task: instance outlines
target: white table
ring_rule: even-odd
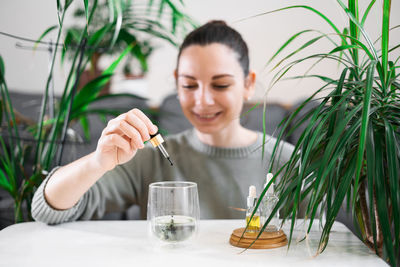
[[[321,255],[314,257],[319,240],[320,230],[316,224],[307,240],[299,243],[294,239],[289,251],[287,247],[265,250],[248,249],[244,253],[242,249],[231,246],[228,242],[232,230],[243,226],[243,220],[205,220],[200,222],[200,230],[197,238],[192,245],[172,248],[155,246],[148,237],[147,221],[82,221],[53,226],[49,226],[36,222],[23,223],[10,226],[0,231],[0,266],[50,266],[54,267],[71,266],[201,266],[209,267],[214,266],[224,267],[237,266],[330,266],[387,266],[385,262],[378,257],[351,233],[343,224],[335,223],[331,233],[330,240],[327,248]],[[304,232],[304,224],[298,223],[295,234],[296,238],[302,236]],[[283,229],[288,234],[288,226]]]

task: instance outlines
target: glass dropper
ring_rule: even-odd
[[[150,140],[151,144],[155,147],[158,147],[161,152],[166,159],[170,162],[171,166],[173,166],[173,162],[172,162],[168,153],[162,144],[165,141],[159,133],[157,133],[153,135],[150,135]]]

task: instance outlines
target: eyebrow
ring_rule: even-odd
[[[177,76],[179,77],[183,77],[191,79],[196,80],[196,78],[192,76],[184,74],[180,74],[180,75]]]
[[[216,75],[212,77],[212,81],[213,80],[219,79],[225,77],[234,77],[233,75],[229,74],[219,74],[221,75]],[[192,76],[184,74],[181,74],[177,77],[184,77],[189,79],[196,80],[196,78]]]
[[[216,75],[212,77],[212,80],[215,80],[220,78],[229,77],[235,77],[233,75],[229,74],[219,74],[221,75]]]

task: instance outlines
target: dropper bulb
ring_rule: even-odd
[[[252,184],[249,188],[249,197],[256,197],[256,187],[253,185]]]
[[[272,180],[274,175],[272,173],[268,173],[266,176],[266,181],[264,185],[264,188],[267,187],[267,186],[271,181]],[[274,193],[274,183],[272,183],[269,188],[268,187],[267,193],[272,194]]]
[[[268,173],[266,177],[266,183],[268,183],[272,180],[273,176],[273,174],[272,173]]]

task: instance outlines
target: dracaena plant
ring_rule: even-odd
[[[68,127],[74,121],[80,121],[86,137],[89,137],[89,126],[87,114],[108,115],[116,115],[126,110],[121,109],[117,110],[104,108],[92,108],[90,104],[105,98],[120,97],[138,97],[130,94],[115,94],[99,96],[100,91],[110,79],[121,60],[135,48],[135,42],[129,42],[111,65],[97,78],[89,82],[77,91],[78,82],[93,53],[105,47],[102,41],[107,34],[113,36],[107,46],[112,48],[120,34],[123,15],[121,7],[125,1],[121,0],[109,0],[108,3],[110,19],[106,21],[105,25],[100,25],[96,31],[89,31],[97,6],[97,1],[91,1],[85,0],[80,3],[84,6],[86,23],[82,30],[77,34],[75,47],[61,38],[66,14],[72,4],[73,0],[66,0],[62,3],[58,0],[57,5],[58,25],[49,28],[38,38],[37,43],[43,43],[43,38],[52,31],[57,31],[57,36],[54,47],[49,73],[44,91],[40,114],[38,120],[30,125],[20,125],[13,108],[5,78],[5,65],[0,55],[0,122],[2,126],[0,138],[0,189],[6,190],[14,199],[15,209],[15,222],[31,220],[30,209],[31,201],[35,188],[40,185],[46,174],[51,168],[60,163]],[[45,114],[49,104],[49,93],[56,58],[60,52],[63,58],[67,50],[73,54],[68,75],[64,85],[61,97],[56,101],[52,101],[54,114]],[[155,29],[160,22],[156,16],[153,20],[147,18],[146,22],[149,27],[149,33],[156,37],[167,40],[174,36],[177,27],[174,23],[170,28],[164,27],[162,31]],[[33,142],[24,142],[20,135],[29,133]],[[22,206],[26,202],[26,213],[22,212]],[[173,2],[162,0],[168,4]]]
[[[399,266],[400,218],[400,80],[397,72],[400,66],[398,57],[394,56],[399,49],[399,44],[389,45],[390,35],[398,33],[400,26],[389,27],[391,11],[391,0],[383,0],[381,7],[373,0],[361,11],[357,0],[349,0],[346,4],[338,0],[337,4],[348,17],[348,24],[342,29],[338,28],[335,23],[321,12],[307,5],[290,6],[262,14],[300,9],[305,9],[319,17],[330,26],[332,33],[323,33],[308,28],[291,36],[277,51],[269,61],[275,73],[271,83],[271,89],[279,80],[289,79],[318,78],[325,84],[303,102],[293,113],[281,122],[282,127],[272,158],[279,156],[278,141],[299,129],[303,129],[289,161],[275,174],[283,176],[276,186],[280,199],[274,210],[273,214],[282,209],[283,221],[291,219],[289,242],[291,241],[295,223],[301,201],[305,201],[307,206],[306,215],[309,232],[315,219],[324,214],[321,236],[317,253],[323,252],[328,243],[330,231],[340,209],[344,206],[351,213],[360,237],[367,245],[392,266]],[[370,36],[364,26],[371,8],[379,9],[382,15],[380,36]],[[336,77],[328,77],[314,69],[322,61],[328,61],[339,66],[340,74]],[[326,50],[326,45],[321,46],[321,52],[303,57],[296,57],[299,51],[306,52],[307,47],[318,44],[321,40],[328,40],[332,46]],[[289,76],[291,69],[307,61],[313,61],[312,67],[303,75],[294,77]],[[290,51],[289,46],[296,39],[310,34],[315,34],[298,48]],[[315,104],[302,116],[298,116],[311,102]],[[316,96],[322,92],[327,96],[321,97]],[[269,184],[260,198],[264,196]]]

